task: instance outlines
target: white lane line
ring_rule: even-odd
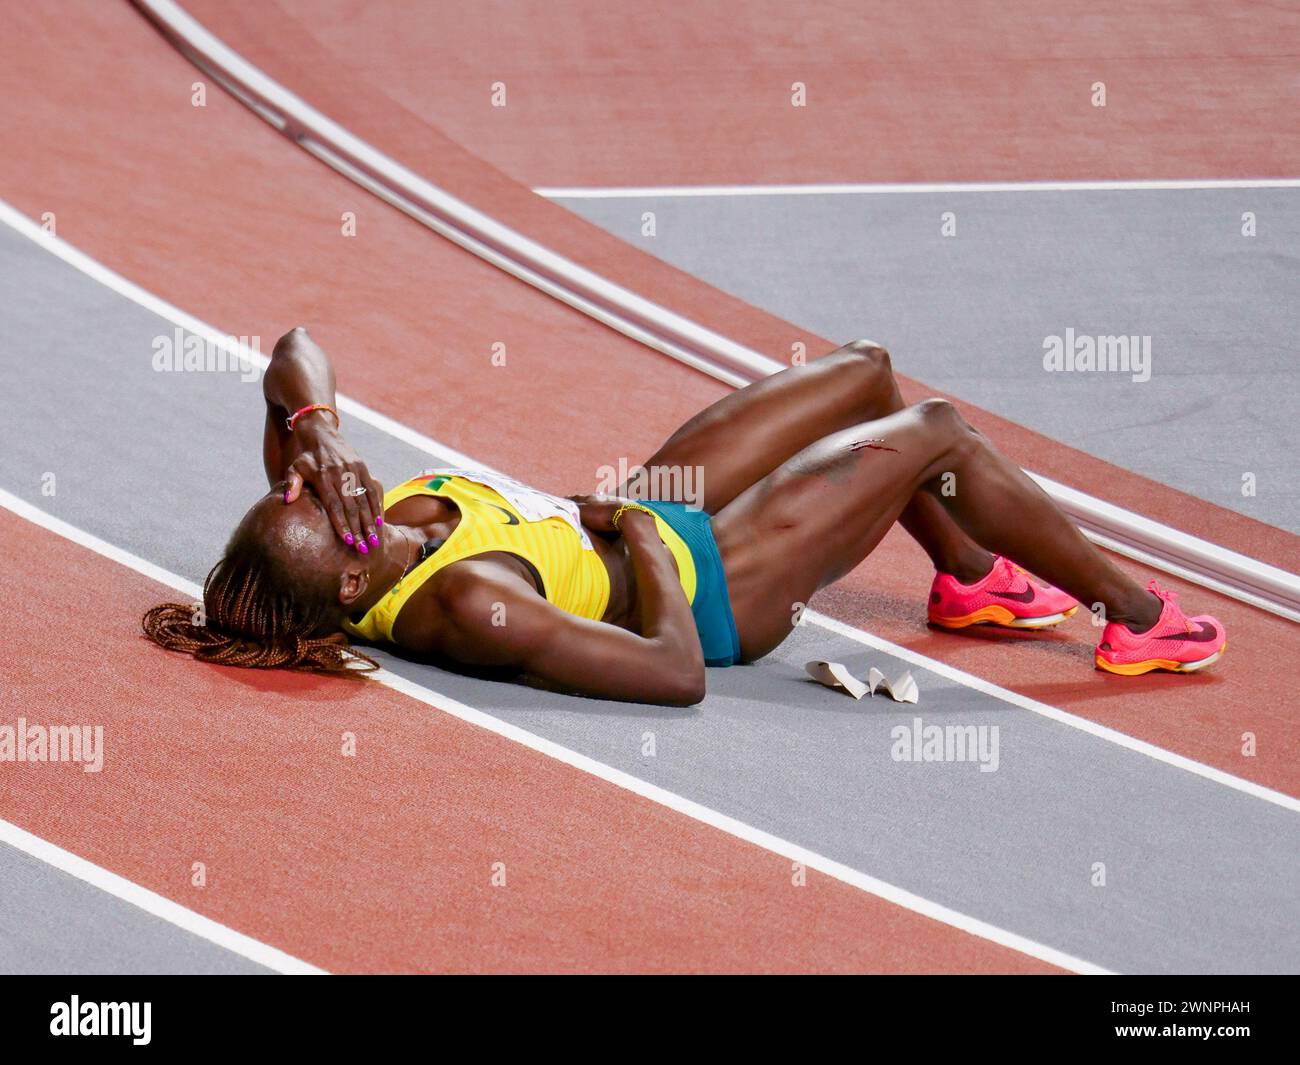
[[[1240,179],[1022,182],[806,184],[594,187],[536,187],[532,192],[551,199],[600,199],[678,197],[809,196],[889,194],[1058,192],[1089,191],[1164,191],[1218,189],[1300,188],[1300,179],[1277,179]]]
[[[387,186],[383,198],[419,220],[436,219],[435,231],[528,283],[546,279],[543,291],[581,310],[600,310],[597,319],[675,358],[685,355],[688,363],[706,373],[731,375],[757,358],[757,353],[585,268],[426,180],[323,114],[240,56],[172,0],[133,0],[183,55],[299,146],[353,180],[369,175],[361,184],[374,192],[377,185]]]
[[[902,659],[936,674],[1033,713],[1225,786],[1300,814],[1300,799],[1272,789],[1178,754],[1008,689],[952,666],[812,611],[805,611],[802,616],[840,635]]]
[[[582,755],[403,678],[383,671],[375,678],[398,691],[478,725],[736,836],[802,863],[901,906],[1056,965],[1079,972],[1106,972],[1100,967],[940,905],[783,840]],[[888,652],[1005,701],[1108,740],[1266,800],[1300,810],[1300,802],[1012,692],[960,670],[876,638],[837,621],[810,612],[804,616],[843,636]],[[269,360],[239,347],[232,339],[142,289],[42,229],[0,201],[0,219],[126,298],[263,367]],[[52,530],[189,595],[197,595],[198,586],[79,530],[0,490],[0,504]],[[484,466],[362,405],[338,397],[339,407],[385,431],[400,430],[402,439],[437,458],[450,459],[469,468]]]
[[[8,821],[0,820],[0,840],[44,862],[181,929],[275,971],[290,974],[319,974],[325,971],[219,923],[34,835]],[[0,505],[20,517],[175,590],[192,600],[201,599],[201,587],[47,513],[0,488]]]
[[[171,0],[133,0],[179,51],[295,144],[443,236],[516,277],[626,335],[721,381],[738,386],[782,368],[767,357],[573,262],[429,182],[324,115],[235,52]],[[1157,535],[1138,546],[1153,556],[1181,565],[1204,558],[1207,587],[1230,587],[1236,597],[1261,603],[1235,591],[1242,568],[1259,573],[1265,580],[1249,587],[1265,608],[1300,621],[1300,578],[1270,576],[1262,564],[1210,544],[1208,554],[1177,529],[1150,523]],[[1113,545],[1125,540],[1121,530],[1109,527],[1106,515],[1116,510],[1075,491],[1072,504],[1063,508],[1092,537],[1094,525],[1107,534]],[[1040,483],[1061,502],[1058,487],[1040,478]],[[915,190],[915,186],[895,186],[898,191]]]
[[[239,358],[244,364],[264,371],[270,361],[268,356],[229,336],[135,284],[36,224],[5,201],[0,200],[0,221],[99,283],[153,313]],[[338,409],[415,448],[448,460],[458,466],[499,473],[484,463],[473,459],[340,393],[335,397]]]
[[[0,820],[0,841],[180,929],[275,972],[296,975],[323,975],[325,971],[276,948],[234,930],[34,835],[8,821]]]
[[[467,250],[497,268],[614,330],[735,388],[743,387],[749,380],[738,373],[702,359],[687,347],[655,334],[626,318],[611,312],[599,303],[563,286],[451,225],[363,172],[325,146],[304,139],[298,145],[367,190],[449,241]]]
[[[1214,782],[1298,813],[1300,799],[1277,791],[1030,698],[942,662],[901,647],[813,611],[805,611],[804,618],[864,645],[892,654],[1000,700]],[[55,237],[0,200],[0,219],[50,252],[126,298],[264,369],[270,359],[238,346],[233,339],[124,278],[61,239]],[[447,464],[498,473],[484,464],[340,394],[336,404],[342,410]]]
[[[368,675],[367,679],[580,770],[730,835],[832,877],[879,898],[952,927],[1067,970],[1087,974],[1106,974],[1102,967],[942,905],[775,836],[478,710],[417,682],[382,670]],[[0,822],[0,838],[149,912],[267,966],[286,972],[320,971],[153,893],[4,822]],[[199,586],[98,538],[0,489],[0,505],[26,520],[191,598],[201,594]]]

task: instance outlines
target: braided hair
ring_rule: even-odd
[[[198,615],[197,604],[165,603],[150,609],[141,620],[145,637],[165,649],[186,653],[201,661],[247,668],[281,668],[346,676],[380,668],[374,659],[350,646],[346,637],[333,626],[336,601],[327,584],[292,581],[285,568],[270,556],[251,529],[243,526],[236,530],[224,554],[204,581],[202,615]]]

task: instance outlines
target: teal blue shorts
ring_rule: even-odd
[[[656,512],[682,539],[691,553],[696,572],[696,587],[692,610],[706,665],[711,666],[731,666],[741,661],[740,644],[729,597],[725,573],[711,526],[710,516],[703,511],[689,508],[681,503],[641,500],[646,507]]]

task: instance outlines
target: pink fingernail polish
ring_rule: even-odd
[[[286,491],[284,494],[284,501],[287,505],[290,501],[290,492]]]
[[[377,533],[372,532],[369,536],[369,541],[371,545],[377,546],[379,543],[379,537]]]
[[[345,544],[346,543],[351,546],[354,542],[354,536],[349,532],[344,535]]]
[[[376,526],[383,526],[383,519],[381,515],[375,519]]]
[[[361,554],[368,554],[368,548],[364,540],[360,541],[357,541],[356,546],[358,550]]]

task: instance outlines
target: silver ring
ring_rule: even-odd
[[[351,490],[349,494],[354,497],[364,495],[367,491],[367,487],[360,487],[355,489]]]

